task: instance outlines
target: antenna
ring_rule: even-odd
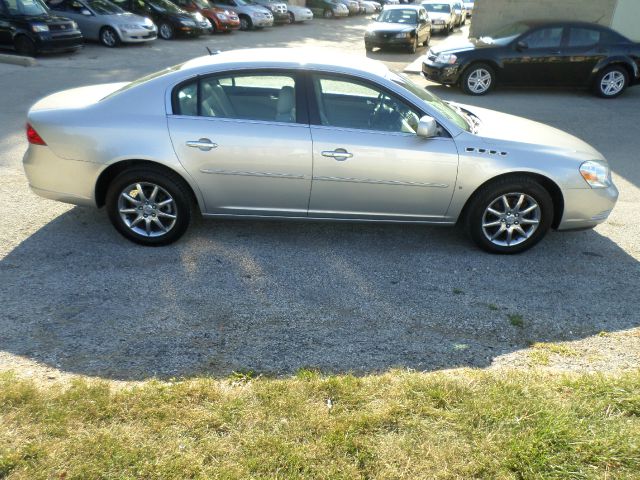
[[[216,55],[220,53],[222,52],[219,50],[213,50],[213,51],[207,46],[205,46],[206,50],[208,51],[209,55]]]

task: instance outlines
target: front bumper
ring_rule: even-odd
[[[95,197],[95,185],[100,173],[103,169],[104,165],[91,162],[62,159],[54,154],[48,146],[29,145],[28,149],[23,158],[23,166],[31,189],[40,196],[54,200],[79,205],[96,206]]]
[[[179,34],[185,36],[200,36],[209,31],[209,29],[204,29],[199,26],[192,26],[178,25],[175,30]]]
[[[63,34],[42,33],[36,36],[35,40],[36,48],[41,52],[57,52],[71,50],[76,50],[82,48],[83,44],[83,37],[79,30]]]
[[[294,12],[294,17],[296,22],[308,21],[313,19],[313,14],[311,13],[305,13],[295,14]]]
[[[564,213],[557,230],[575,230],[592,228],[601,223],[606,221],[614,207],[617,201],[619,193],[613,182],[608,188],[567,189],[563,191],[564,201]]]
[[[414,36],[401,38],[390,37],[388,38],[376,36],[372,36],[370,37],[365,37],[365,45],[372,47],[408,47],[412,44],[414,40]]]
[[[432,22],[431,28],[432,32],[440,32],[448,30],[448,25],[446,24],[435,24]]]
[[[273,26],[274,22],[274,18],[271,16],[269,17],[253,17],[251,18],[252,22],[255,27],[268,27]]]
[[[272,12],[273,18],[274,23],[288,23],[289,21],[289,17],[288,12]]]
[[[341,9],[339,10],[332,10],[334,18],[335,17],[347,17],[349,16],[349,12],[350,11]]]
[[[118,29],[120,36],[122,42],[127,43],[140,43],[155,40],[157,37],[157,29],[149,30],[142,28],[144,29],[130,30],[126,30]]]
[[[428,59],[424,59],[422,66],[422,73],[426,79],[437,83],[446,84],[457,84],[460,74],[460,66],[456,65],[442,64],[433,62]]]
[[[238,30],[240,27],[240,22],[238,18],[237,17],[234,19],[230,19],[224,22],[218,19],[218,27],[221,31],[225,31]]]

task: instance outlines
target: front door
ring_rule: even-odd
[[[285,216],[306,216],[311,188],[312,158],[309,124],[301,115],[301,99],[295,74],[255,72],[207,76],[179,86],[174,93],[174,114],[169,116],[170,135],[178,158],[200,187],[209,214]]]
[[[332,217],[385,220],[436,221],[444,217],[449,206],[457,177],[458,153],[454,141],[443,130],[441,137],[426,139],[417,136],[415,132],[421,113],[394,95],[368,82],[334,75],[314,74],[312,80],[318,115],[317,124],[311,127],[313,142],[313,183],[309,209],[309,217],[328,218]]]
[[[512,47],[509,54],[505,55],[504,66],[500,79],[505,84],[542,86],[555,85],[562,80],[562,69],[560,59],[560,50],[563,33],[563,27],[548,27],[537,29],[522,36],[518,41],[527,45],[524,50],[517,50],[517,41]]]

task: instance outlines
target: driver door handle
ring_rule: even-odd
[[[200,138],[199,140],[195,140],[187,141],[186,144],[188,147],[201,149],[199,150],[203,151],[210,151],[210,150],[218,147],[218,145],[207,138]]]
[[[342,148],[340,148],[333,151],[322,151],[321,153],[323,156],[333,158],[338,161],[343,161],[349,158],[353,158],[353,154],[349,152]]]

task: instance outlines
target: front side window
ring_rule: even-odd
[[[523,41],[526,42],[529,48],[549,48],[560,47],[561,41],[562,39],[563,27],[555,27],[553,28],[543,28],[535,31],[530,34],[526,35]]]
[[[216,75],[192,81],[179,87],[174,95],[174,113],[180,115],[292,123],[296,123],[296,100],[295,79],[288,75],[258,74],[238,74],[236,75]]]
[[[365,82],[337,77],[314,75],[313,80],[321,125],[335,127],[412,134],[416,133],[420,115],[399,98]]]
[[[8,13],[12,15],[31,16],[39,16],[48,14],[48,10],[44,3],[39,0],[4,0],[4,5]]]
[[[593,46],[597,45],[600,41],[600,31],[586,28],[572,27],[569,32],[569,47],[582,47]]]

